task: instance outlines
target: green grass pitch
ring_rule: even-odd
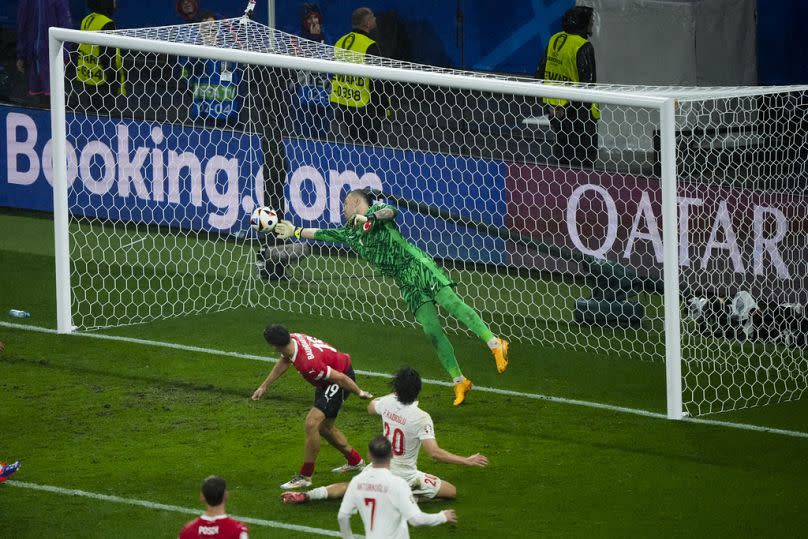
[[[131,340],[110,340],[80,336],[61,336],[0,326],[0,338],[7,346],[0,358],[0,460],[23,460],[23,466],[10,483],[0,484],[0,537],[171,537],[193,514],[30,488],[41,485],[200,510],[198,484],[212,472],[227,478],[231,494],[228,512],[260,522],[250,525],[253,537],[315,537],[310,533],[267,527],[265,521],[336,531],[337,502],[285,507],[280,501],[278,485],[296,473],[302,458],[303,419],[311,403],[312,389],[291,371],[257,404],[248,398],[272,366],[248,357],[269,355],[260,333],[267,321],[282,321],[293,329],[319,336],[351,354],[356,368],[382,376],[358,375],[359,384],[378,395],[388,390],[384,375],[407,363],[416,367],[425,379],[446,379],[428,343],[416,329],[285,313],[273,305],[172,319],[96,332]],[[473,390],[464,406],[452,408],[449,387],[426,383],[420,404],[433,415],[440,446],[459,454],[484,453],[492,462],[485,470],[439,464],[422,455],[419,467],[458,485],[458,500],[423,505],[430,512],[453,506],[459,514],[459,526],[410,530],[414,537],[786,537],[803,535],[808,526],[803,495],[808,479],[808,439],[710,424],[679,422],[520,395],[547,395],[662,413],[665,408],[664,364],[608,356],[594,359],[586,353],[514,342],[511,369],[498,376],[486,349],[473,338],[451,336],[463,369],[478,387],[511,390],[515,395]],[[0,312],[7,322],[55,328],[52,222],[32,214],[0,213]],[[808,432],[808,406],[804,400],[716,415],[712,419]],[[378,419],[367,415],[364,404],[352,396],[337,422],[361,454],[380,427]],[[328,471],[343,462],[338,452],[323,444],[314,481],[319,486],[340,479]],[[167,342],[241,354],[236,356],[149,345],[136,340]],[[10,307],[30,310],[34,317],[21,321],[4,316]],[[361,533],[361,524],[354,518],[354,531]]]

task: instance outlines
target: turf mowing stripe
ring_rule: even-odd
[[[666,414],[640,409],[546,395],[479,386],[474,385],[474,391],[490,393],[585,407],[660,419],[668,419]],[[150,346],[162,347],[186,351],[276,363],[277,359],[256,355],[216,350],[186,345],[119,336],[91,333],[73,333],[72,336],[84,337],[125,342]],[[808,438],[808,432],[794,431],[756,425],[708,419],[686,417],[681,420],[693,423],[739,429],[758,432],[776,434],[800,438]],[[44,327],[0,321],[0,326],[16,329],[55,334],[56,330]],[[356,373],[371,377],[389,378],[391,374],[356,369]],[[421,381],[426,384],[452,387],[452,383],[440,380],[425,379]]]
[[[202,514],[201,510],[197,509],[165,504],[136,499],[96,493],[73,489],[69,489],[48,485],[44,485],[14,480],[9,480],[4,483],[9,486],[49,492],[62,495],[77,496],[110,502],[159,510],[196,515]],[[246,523],[266,527],[284,529],[325,536],[340,537],[340,533],[336,531],[261,519],[229,515],[233,518]]]

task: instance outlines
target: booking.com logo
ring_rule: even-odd
[[[325,175],[312,165],[302,165],[290,172],[288,186],[288,197],[289,211],[299,217],[304,221],[315,221],[323,219],[335,224],[341,222],[341,196],[344,190],[351,190],[369,187],[378,190],[382,190],[382,182],[378,175],[372,172],[367,172],[359,176],[354,170],[328,170]]]
[[[110,136],[110,123],[77,116],[71,123],[72,128],[78,127],[82,134],[91,133],[85,143],[77,148],[69,140],[66,145],[68,188],[79,189],[73,184],[80,179],[81,187],[91,194],[134,200],[123,204],[152,207],[171,205],[197,208],[205,215],[209,226],[218,230],[228,230],[239,222],[244,213],[249,214],[263,197],[263,177],[260,164],[243,162],[239,153],[253,154],[240,147],[236,157],[217,154],[217,143],[208,141],[212,135],[207,131],[167,127],[168,135],[160,124],[118,122],[113,124],[115,136]],[[6,118],[7,176],[9,185],[25,186],[34,184],[42,175],[48,183],[53,184],[52,157],[52,139],[41,145],[39,130],[33,118],[24,113],[9,113]],[[190,147],[181,140],[190,140],[189,132],[196,144]],[[245,176],[252,176],[253,183],[249,184]],[[109,202],[113,206],[121,206],[121,202]]]

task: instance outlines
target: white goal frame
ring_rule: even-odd
[[[300,69],[322,73],[350,75],[407,83],[542,98],[560,98],[575,101],[639,107],[658,111],[659,118],[664,260],[664,317],[667,402],[667,417],[680,420],[683,416],[678,247],[678,229],[676,143],[676,98],[669,92],[640,91],[636,87],[619,92],[589,87],[564,87],[536,82],[497,79],[492,77],[445,73],[325,60],[153,40],[98,32],[90,32],[52,27],[49,32],[49,58],[50,64],[55,246],[57,317],[57,332],[64,334],[73,332],[71,304],[68,197],[66,146],[65,72],[63,54],[65,42],[88,44],[147,52],[244,63],[275,68]]]

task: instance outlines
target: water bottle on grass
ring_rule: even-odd
[[[32,316],[29,312],[22,310],[15,309],[11,309],[8,313],[9,317],[20,318],[29,318]]]

